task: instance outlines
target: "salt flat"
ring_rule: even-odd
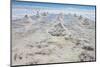
[[[43,14],[39,13],[35,15],[23,15],[23,17],[15,19],[14,17],[14,21],[12,18],[12,64],[15,65],[24,65],[39,64],[52,63],[69,62],[89,61],[95,61],[95,19],[94,21],[86,17],[80,15],[74,14],[66,14],[62,13],[56,14],[52,14],[46,13],[44,12]]]

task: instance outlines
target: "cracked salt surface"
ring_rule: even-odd
[[[12,65],[24,65],[39,64],[52,63],[69,62],[86,61],[95,61],[95,22],[87,18],[73,15],[74,14],[63,15],[65,14],[62,13],[58,14],[48,14],[36,16],[37,15],[31,16],[26,15],[22,18],[19,19],[21,20],[15,19],[17,20],[13,20],[12,24]]]

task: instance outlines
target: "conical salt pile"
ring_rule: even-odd
[[[65,27],[63,23],[64,23],[63,19],[64,21],[64,18],[62,14],[59,14],[57,17],[56,21],[53,27],[49,32],[52,36],[64,36],[68,34],[66,33],[69,33],[68,29]]]

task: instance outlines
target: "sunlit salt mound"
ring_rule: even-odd
[[[82,25],[86,28],[90,29],[94,29],[95,27],[95,22],[87,18],[84,18],[82,22]]]
[[[65,16],[65,24],[64,22],[65,27],[69,28],[67,29],[75,30],[80,31],[78,30],[82,31],[82,29],[94,29],[95,27],[95,21],[92,20],[87,17],[80,15],[79,16],[75,14],[73,15],[69,15],[69,14]]]
[[[30,16],[26,15],[25,16],[19,19],[17,19],[12,21],[14,24],[18,26],[19,25],[23,26],[28,24],[31,23],[32,23],[32,24],[36,22],[33,20],[32,19]]]
[[[32,23],[33,21],[31,17],[27,15],[26,15],[22,18],[22,22],[25,23]]]
[[[58,24],[53,27],[49,32],[52,36],[62,36],[66,35],[66,31],[65,30],[59,22]]]
[[[15,27],[17,28],[13,28],[15,32],[20,33],[26,32],[32,29],[32,27],[31,29],[32,25],[36,22],[31,18],[31,16],[26,15],[23,17],[19,19],[21,20],[16,19],[14,23],[13,22],[13,27]]]
[[[61,14],[60,13],[57,17],[56,21],[54,22],[53,26],[49,32],[52,36],[61,36],[70,35],[70,33],[66,27],[65,27],[63,23],[64,23],[64,18],[63,20],[64,16]]]
[[[48,14],[48,12],[44,12],[40,14],[43,16],[47,16]]]

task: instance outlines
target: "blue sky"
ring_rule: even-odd
[[[77,5],[67,4],[58,4],[50,3],[46,3],[32,2],[21,2],[13,0],[12,1],[12,2],[14,6],[27,7],[31,7],[38,8],[42,8],[55,9],[64,9],[71,8],[83,10],[95,10],[95,6],[88,6],[84,5],[86,6],[81,5]]]
[[[54,14],[55,13],[60,12],[55,10],[60,10],[60,11],[68,14],[69,13],[80,15],[87,17],[91,19],[95,20],[95,6],[84,5],[80,5],[66,4],[61,4],[49,3],[45,3],[41,2],[43,3],[37,2],[30,2],[20,1],[22,2],[18,1],[12,0],[13,1],[12,4],[13,12],[12,10],[13,14],[13,17],[18,17],[16,16],[20,17],[26,14],[28,14],[32,15],[33,13],[34,8],[41,10],[42,9],[43,10],[47,9],[45,10],[49,10],[49,13],[52,9]]]

